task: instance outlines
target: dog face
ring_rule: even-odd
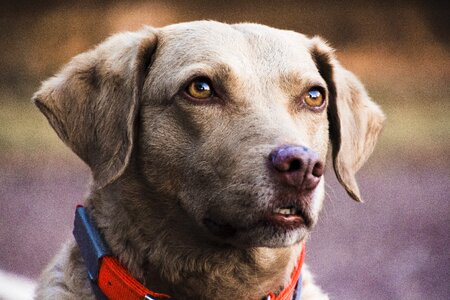
[[[291,245],[305,238],[317,220],[324,196],[323,170],[330,141],[333,147],[333,161],[338,179],[354,199],[360,199],[354,175],[371,153],[383,119],[381,111],[368,97],[358,80],[335,60],[332,51],[322,40],[254,24],[227,25],[214,22],[194,22],[169,26],[158,30],[147,28],[137,33],[117,35],[93,50],[76,58],[56,77],[46,82],[33,99],[60,136],[92,169],[96,189],[106,188],[121,177],[133,157],[146,183],[162,196],[160,201],[170,201],[169,207],[212,239],[242,247],[264,246],[279,247]]]
[[[209,24],[199,23],[194,25],[169,27],[161,32],[158,38],[160,44],[155,54],[153,63],[144,86],[141,120],[140,142],[144,174],[153,186],[164,188],[164,193],[171,193],[196,223],[220,238],[239,245],[245,244],[271,246],[288,245],[303,238],[309,228],[315,223],[323,198],[323,178],[314,189],[304,189],[294,184],[286,184],[272,164],[269,156],[273,150],[286,145],[298,145],[316,151],[321,161],[325,161],[328,142],[328,127],[326,102],[314,107],[304,104],[304,97],[312,90],[320,91],[325,99],[327,91],[326,83],[319,73],[308,48],[308,40],[299,34],[274,30],[269,28],[238,25],[233,27],[220,24]],[[291,217],[278,222],[272,218],[273,212],[283,208],[295,210],[301,219]],[[210,89],[210,94],[201,99],[201,93],[189,93],[197,85]]]

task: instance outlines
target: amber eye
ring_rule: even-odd
[[[321,92],[319,88],[312,88],[305,94],[304,98],[304,102],[309,106],[313,108],[317,108],[321,107],[325,100],[323,93]]]
[[[187,86],[186,93],[190,96],[196,99],[204,100],[209,98],[213,96],[213,91],[210,83],[208,79],[204,78],[198,78],[196,79],[195,79]]]

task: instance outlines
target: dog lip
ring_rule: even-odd
[[[264,218],[275,225],[293,227],[303,226],[310,227],[313,225],[314,221],[310,211],[311,207],[312,197],[311,192],[303,190],[304,191],[280,190],[273,198],[268,201],[268,205]]]
[[[267,223],[268,223],[277,227],[281,227],[287,229],[292,229],[297,228],[301,226],[307,225],[307,218],[297,209],[290,207],[289,208],[273,209],[273,211],[267,215],[265,219]],[[289,210],[296,213],[279,213],[281,212],[286,212],[286,210]]]
[[[303,225],[305,225],[305,221],[303,217],[297,214],[293,215],[287,215],[275,213],[269,216],[268,216],[267,220],[270,224],[281,227],[286,228],[294,228],[299,227]]]
[[[289,231],[299,229],[303,227],[307,229],[311,228],[314,223],[312,217],[302,203],[297,199],[293,199],[289,197],[280,197],[272,200],[272,205],[263,211],[255,211],[253,221],[248,220],[242,223],[238,222],[229,222],[217,216],[213,216],[209,215],[202,220],[203,224],[208,231],[215,236],[222,239],[232,239],[237,233],[251,230],[258,227],[271,227],[275,230]]]

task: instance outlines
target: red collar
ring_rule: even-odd
[[[120,264],[118,260],[111,255],[111,252],[93,223],[90,219],[84,207],[78,206],[76,210],[74,226],[74,235],[80,249],[82,257],[85,262],[92,285],[98,299],[121,300],[164,299],[172,299],[170,295],[155,292],[148,289],[138,281]],[[301,245],[302,249],[295,267],[291,275],[290,283],[277,295],[272,292],[268,292],[266,299],[275,300],[291,300],[296,293],[295,299],[299,298],[301,283],[300,276],[305,254],[305,246],[303,242]]]

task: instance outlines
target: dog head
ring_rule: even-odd
[[[373,150],[384,117],[380,109],[370,99],[360,82],[339,64],[330,48],[321,39],[254,24],[227,25],[215,22],[200,21],[173,25],[159,29],[146,28],[136,33],[123,33],[112,37],[94,49],[76,57],[55,77],[47,81],[34,96],[34,101],[60,137],[92,170],[95,190],[107,188],[123,176],[126,168],[138,168],[145,182],[164,198],[157,201],[170,201],[169,207],[213,239],[241,247],[258,246],[278,247],[291,245],[305,238],[317,220],[324,196],[323,170],[330,141],[335,172],[339,180],[353,199],[360,200],[355,174]],[[131,167],[130,160],[137,162]]]

